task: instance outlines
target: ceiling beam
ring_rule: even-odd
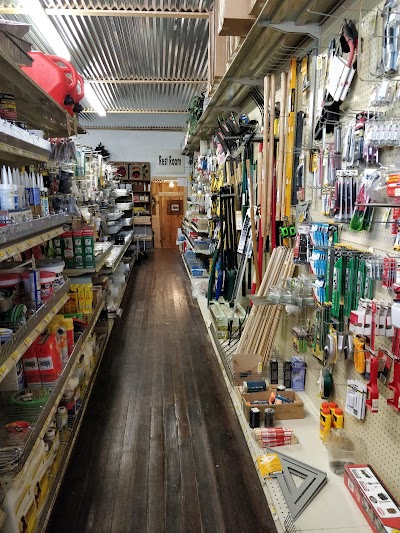
[[[177,85],[190,84],[196,84],[203,85],[207,83],[207,80],[195,79],[190,80],[188,79],[177,80],[161,79],[94,79],[86,78],[85,81],[94,84],[151,84],[173,84]]]
[[[119,130],[130,131],[167,131],[182,132],[185,130],[181,127],[131,127],[117,126],[119,127],[103,125],[97,126],[85,125],[85,130],[94,130],[98,129],[107,130],[114,130],[121,131]]]
[[[90,9],[68,8],[48,8],[44,10],[48,16],[71,16],[116,17],[149,18],[196,19],[207,19],[208,21],[209,16],[208,12],[197,12],[181,11],[177,12],[169,11],[132,10],[122,9]],[[11,15],[26,14],[26,9],[19,7],[12,8],[0,7],[0,15]]]
[[[178,111],[174,110],[154,110],[142,109],[144,110],[136,109],[127,109],[125,110],[106,110],[107,114],[187,114],[187,110]],[[90,114],[88,113],[94,114],[98,112],[92,109],[84,109],[81,113],[86,114]]]

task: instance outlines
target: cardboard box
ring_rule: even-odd
[[[249,8],[248,3],[246,6],[246,2],[237,2],[237,0],[219,0],[218,27],[218,34],[221,36],[237,36],[246,37],[256,18],[255,16],[248,14]]]
[[[375,472],[369,465],[365,464],[356,465],[352,464],[345,465],[344,480],[349,491],[372,529],[376,533],[386,532],[391,533],[400,529],[400,507]]]
[[[294,391],[290,390],[281,391],[278,393],[294,401],[293,403],[272,405],[267,404],[253,403],[251,402],[267,401],[269,398],[271,393],[277,391],[276,387],[271,386],[267,391],[254,393],[242,393],[242,406],[246,419],[249,420],[250,410],[253,407],[258,407],[262,414],[262,421],[264,408],[271,407],[275,409],[275,420],[281,420],[300,419],[304,418],[304,405],[301,399]]]

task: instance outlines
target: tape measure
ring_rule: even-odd
[[[333,380],[331,372],[328,367],[323,368],[320,373],[319,384],[319,389],[320,397],[323,399],[328,399],[330,396],[332,392],[333,386]]]

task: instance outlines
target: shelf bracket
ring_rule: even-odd
[[[318,24],[312,23],[305,24],[301,25],[297,25],[294,21],[287,21],[279,23],[273,23],[268,20],[261,20],[258,24],[262,27],[270,27],[279,31],[286,33],[295,33],[308,35],[313,38],[318,40],[321,35],[321,28]]]
[[[240,78],[225,78],[229,81],[235,82],[242,85],[255,86],[260,86],[260,87],[264,85],[264,78],[258,78],[242,77]]]

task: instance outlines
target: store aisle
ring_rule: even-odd
[[[147,261],[135,267],[124,302],[126,310],[113,330],[83,422],[82,428],[48,528],[49,532],[144,533],[180,532],[229,533],[272,532],[276,530],[226,389],[200,312],[191,295],[190,285],[178,251],[165,249],[151,252]]]

